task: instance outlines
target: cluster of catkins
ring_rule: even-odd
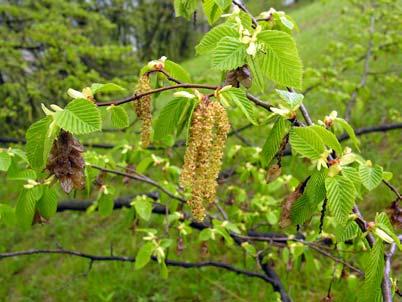
[[[138,100],[134,102],[134,106],[137,117],[141,120],[142,124],[141,129],[141,144],[143,148],[148,147],[151,141],[152,125],[152,100],[151,95],[147,95]],[[136,93],[138,94],[146,92],[151,90],[149,75],[144,74],[144,75],[140,77],[137,88]]]
[[[188,145],[185,155],[183,168],[180,179],[180,184],[191,192],[191,198],[187,201],[192,210],[193,217],[197,220],[201,221],[204,219],[206,210],[204,204],[213,202],[215,200],[217,185],[217,179],[221,166],[221,162],[225,144],[230,127],[229,121],[225,109],[217,102],[211,102],[205,97],[198,105],[193,114]]]
[[[47,164],[46,169],[59,180],[60,183],[63,190],[67,193],[71,192],[72,189],[82,189],[85,183],[84,170],[85,162],[82,156],[84,149],[77,139],[75,139],[71,133],[62,130],[57,139],[53,144]]]

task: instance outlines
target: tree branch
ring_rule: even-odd
[[[264,258],[262,253],[259,253],[258,257],[257,255],[258,262],[261,268],[264,272],[266,276],[272,280],[273,280],[272,284],[273,288],[276,292],[280,293],[281,299],[282,302],[290,302],[292,301],[288,295],[287,294],[286,290],[281,282],[280,278],[278,276],[274,270],[267,264],[269,263],[263,263]]]
[[[217,86],[202,84],[196,84],[182,83],[177,85],[167,86],[151,90],[128,97],[124,99],[104,102],[96,102],[96,105],[100,107],[102,106],[119,105],[130,102],[135,101],[144,97],[145,96],[150,95],[161,92],[171,90],[183,88],[195,88],[204,89],[215,90],[219,88],[221,86]]]
[[[61,249],[30,249],[32,250],[15,251],[17,252],[0,253],[0,260],[8,258],[31,255],[42,254],[58,254],[67,255],[84,258],[90,260],[91,262],[108,261],[135,262],[135,258],[126,256],[104,256],[94,255],[77,251]],[[248,271],[237,268],[225,263],[215,261],[193,262],[189,262],[174,260],[166,259],[165,262],[167,266],[180,267],[188,269],[192,268],[211,267],[221,268],[222,269],[233,272],[240,275],[244,275],[250,277],[258,278],[268,283],[274,285],[275,280],[271,279],[270,277],[256,272]],[[157,262],[157,258],[153,256],[150,258],[155,262]]]

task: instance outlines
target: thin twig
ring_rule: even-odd
[[[102,261],[112,261],[131,262],[135,262],[135,258],[127,256],[104,256],[94,255],[77,251],[61,249],[30,249],[32,250],[27,250],[4,253],[0,253],[0,260],[8,258],[31,255],[42,254],[60,254],[74,256],[84,258],[90,260],[92,263]],[[237,268],[225,263],[215,261],[193,262],[188,262],[166,259],[165,262],[167,266],[180,267],[188,269],[190,268],[213,267],[224,269],[245,276],[258,278],[272,284],[274,280],[262,274],[256,272],[248,271]],[[157,262],[157,258],[153,256],[150,258],[155,262]]]

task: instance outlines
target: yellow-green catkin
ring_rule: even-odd
[[[230,129],[230,125],[228,117],[226,111],[222,105],[217,102],[212,103],[213,107],[214,117],[214,134],[212,147],[209,156],[210,160],[208,172],[209,172],[208,178],[209,180],[205,187],[205,196],[209,203],[214,202],[216,195],[216,190],[218,185],[217,180],[221,168],[223,155],[228,133]]]
[[[189,141],[184,160],[184,164],[180,179],[180,184],[191,192],[191,196],[188,203],[192,210],[193,217],[197,220],[203,220],[206,212],[204,204],[214,201],[216,195],[217,179],[220,170],[223,153],[223,149],[226,141],[227,134],[230,128],[228,119],[224,109],[218,102],[210,102],[204,99],[200,103],[194,111],[191,125]]]
[[[137,117],[141,120],[142,124],[141,129],[141,144],[143,148],[148,147],[151,141],[152,129],[152,100],[151,95],[147,95],[138,100],[134,102],[134,106]],[[138,94],[146,92],[151,90],[149,75],[144,75],[140,77],[137,87],[136,93]]]

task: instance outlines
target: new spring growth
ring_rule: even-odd
[[[137,117],[141,120],[142,124],[141,129],[141,144],[143,148],[148,147],[151,141],[152,127],[152,100],[150,95],[147,95],[138,100],[134,102],[134,106]],[[140,77],[137,87],[136,93],[143,93],[151,90],[149,75],[145,74]]]
[[[229,121],[224,107],[219,102],[212,102],[205,96],[199,95],[200,101],[193,114],[188,145],[185,155],[184,164],[180,178],[181,185],[191,193],[188,203],[192,210],[192,213],[195,219],[200,221],[204,219],[205,215],[205,205],[214,201],[216,196],[217,183],[217,179],[221,166],[221,162],[228,132],[230,128]]]

